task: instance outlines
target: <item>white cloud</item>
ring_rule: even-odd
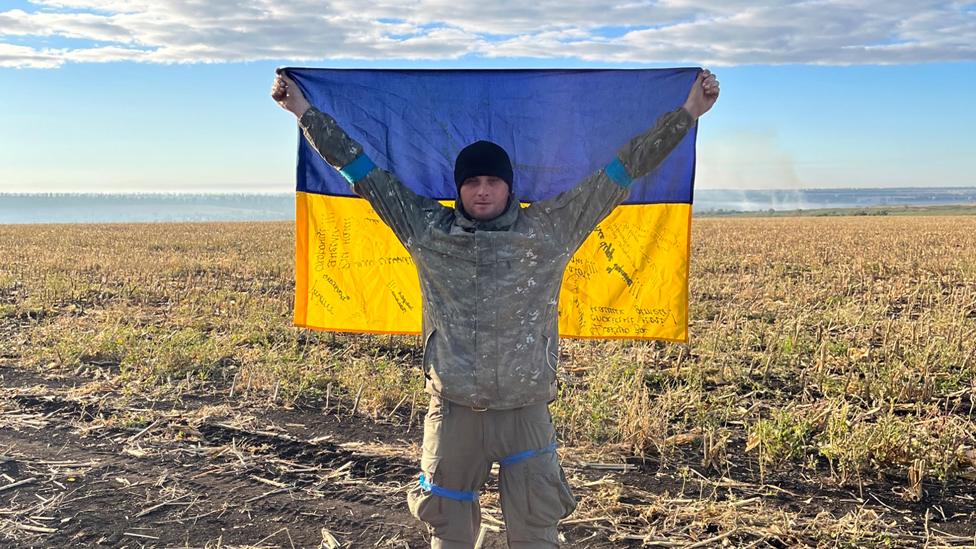
[[[70,62],[105,62],[123,60],[163,63],[221,62],[258,60],[397,59],[454,59],[465,55],[496,57],[572,58],[598,62],[685,63],[716,65],[796,63],[825,64],[901,63],[976,60],[976,2],[919,0],[814,0],[771,5],[737,1],[669,0],[629,2],[610,7],[589,1],[481,2],[439,0],[363,2],[359,0],[316,1],[235,0],[204,2],[185,0],[36,0],[32,11],[16,9],[0,12],[0,66],[51,68]],[[39,46],[63,38],[70,47]]]
[[[63,64],[63,57],[60,52],[47,50],[43,50],[22,46],[0,43],[0,67],[17,68],[31,67],[38,68],[56,68]]]

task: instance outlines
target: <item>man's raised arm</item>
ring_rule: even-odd
[[[585,179],[573,188],[556,196],[539,202],[533,205],[549,216],[560,229],[557,233],[567,236],[570,247],[579,247],[597,224],[628,197],[631,182],[649,173],[660,164],[681,141],[700,116],[712,108],[719,96],[719,85],[714,75],[704,69],[696,79],[683,106],[660,117],[652,129],[632,139],[621,148],[614,159],[603,169]]]
[[[623,181],[629,185],[628,179],[637,179],[649,173],[663,161],[678,144],[693,124],[716,103],[719,93],[719,82],[709,70],[702,70],[696,79],[683,106],[676,111],[663,115],[652,130],[633,139],[620,149],[617,158],[627,171],[620,175]]]
[[[350,137],[346,133],[331,116],[311,106],[296,83],[286,75],[279,71],[272,86],[271,97],[284,109],[295,115],[306,139],[325,161],[338,170],[353,187],[355,192],[370,202],[376,212],[408,249],[411,237],[424,225],[428,216],[444,208],[437,201],[418,195],[409,189],[392,174],[376,167],[364,152],[362,145]]]

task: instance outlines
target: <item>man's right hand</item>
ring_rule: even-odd
[[[311,107],[304,95],[296,83],[281,71],[277,73],[271,91],[271,96],[281,107],[290,112],[299,118]]]

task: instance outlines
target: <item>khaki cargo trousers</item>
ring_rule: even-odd
[[[555,432],[547,404],[542,403],[511,410],[475,410],[432,396],[425,422],[421,463],[423,479],[407,496],[411,514],[427,524],[432,534],[432,549],[472,549],[480,529],[481,515],[478,494],[488,478],[493,462],[500,462],[499,485],[501,506],[506,526],[509,547],[516,549],[549,549],[558,547],[557,522],[574,511],[576,504],[555,453]]]

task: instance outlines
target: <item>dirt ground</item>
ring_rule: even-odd
[[[290,405],[242,400],[229,387],[187,385],[177,398],[144,400],[115,392],[108,372],[38,373],[7,364],[0,368],[0,545],[7,547],[425,547],[429,541],[424,528],[406,512],[405,492],[415,481],[419,437],[418,410],[407,407],[379,421],[352,412],[355,402],[319,401]],[[843,524],[843,520],[884,521],[890,535],[882,539],[874,533],[858,541],[856,524],[838,531],[837,545],[920,546],[937,539],[944,546],[975,544],[976,502],[972,483],[926,485],[924,501],[910,504],[884,478],[865,483],[860,492],[824,485],[800,475],[759,480],[753,470],[710,472],[692,452],[682,457],[689,467],[632,458],[614,464],[586,462],[584,452],[571,448],[561,451],[567,473],[582,504],[579,512],[564,523],[565,547],[722,546],[778,547],[825,544],[817,524]],[[505,547],[495,485],[491,481],[484,494],[486,534],[482,548]]]

